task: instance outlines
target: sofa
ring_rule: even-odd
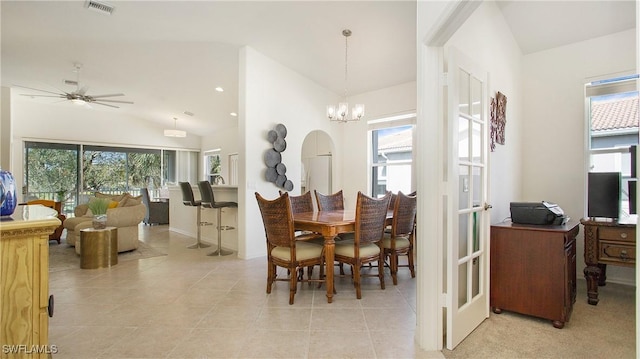
[[[127,193],[125,194],[114,196],[96,193],[96,197],[105,198],[111,198],[112,202],[112,206],[107,210],[107,227],[117,227],[118,245],[118,252],[123,252],[137,249],[139,245],[139,231],[138,226],[146,216],[146,208],[139,197],[134,197]],[[92,227],[93,216],[87,204],[82,204],[77,206],[74,210],[75,217],[67,218],[63,224],[67,231],[66,240],[68,244],[75,247],[76,253],[80,254],[80,230]]]

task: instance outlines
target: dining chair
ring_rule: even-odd
[[[293,214],[288,194],[285,193],[273,200],[264,199],[257,191],[255,195],[261,213],[267,242],[267,259],[268,263],[267,294],[271,293],[273,282],[278,281],[289,281],[289,305],[293,304],[298,282],[324,282],[324,247],[308,241],[319,236],[313,233],[295,236]],[[297,275],[299,269],[316,265],[320,266],[320,276],[316,279],[309,278],[305,280]],[[288,278],[277,278],[277,267],[287,268]]]
[[[344,206],[343,191],[341,190],[335,193],[326,195],[321,193],[316,190],[314,190],[318,211],[344,210]]]
[[[400,267],[408,267],[411,273],[411,277],[415,279],[414,262],[414,252],[413,248],[414,240],[415,219],[417,210],[417,201],[416,196],[411,196],[405,195],[401,192],[398,192],[394,206],[392,223],[390,233],[385,232],[382,244],[385,258],[389,258],[389,265],[394,285],[397,285],[398,259],[399,255],[404,255],[408,257],[408,264]]]
[[[384,278],[384,273],[382,241],[385,227],[389,201],[391,196],[389,192],[382,198],[373,198],[358,192],[356,206],[354,239],[336,242],[335,249],[335,260],[339,263],[349,264],[351,268],[357,299],[361,299],[361,277],[368,276],[377,276],[380,281],[381,289],[385,289]],[[361,265],[377,262],[378,274],[365,274],[361,273]]]
[[[178,182],[182,193],[183,203],[186,206],[191,206],[196,208],[196,228],[197,232],[196,237],[196,243],[187,247],[187,248],[191,249],[204,248],[210,247],[210,244],[201,241],[201,226],[210,225],[213,223],[205,222],[201,221],[201,210],[202,204],[200,200],[195,200],[192,188],[190,182]]]
[[[222,231],[232,230],[236,227],[222,224],[222,208],[238,208],[238,202],[226,201],[216,201],[210,182],[206,181],[199,181],[198,186],[201,196],[201,204],[202,208],[216,209],[217,219],[217,240],[218,248],[213,252],[206,255],[211,256],[223,256],[232,254],[232,251],[224,250],[222,247]]]

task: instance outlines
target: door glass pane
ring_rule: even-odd
[[[461,165],[459,168],[459,209],[465,209],[470,208],[470,204],[471,186],[469,174],[469,166]]]
[[[472,149],[472,162],[477,163],[481,163],[482,161],[483,135],[482,137],[482,125],[477,122],[472,122],[473,129],[471,133],[472,137],[471,141],[472,143],[471,147]]]
[[[458,309],[464,305],[468,302],[467,293],[468,280],[467,267],[468,262],[463,262],[458,267]]]
[[[469,213],[465,213],[458,216],[459,223],[458,230],[458,258],[462,258],[468,255],[468,249],[469,245],[468,241],[469,237]]]
[[[76,205],[76,193],[78,173],[78,145],[72,145],[49,143],[25,142],[25,159],[26,163],[25,170],[26,191],[24,201],[39,199],[44,199],[62,202],[62,212],[67,214],[72,213]]]
[[[470,122],[467,118],[459,117],[458,124],[458,154],[459,160],[465,162],[469,161],[470,136],[469,131],[470,133]]]
[[[464,114],[470,115],[470,106],[469,99],[470,101],[469,92],[469,83],[470,77],[469,73],[468,73],[463,70],[459,70],[459,113]]]
[[[473,173],[472,180],[473,205],[473,207],[483,206],[482,193],[482,174],[483,168],[479,167],[473,167],[472,169]]]
[[[471,79],[471,97],[472,95],[471,102],[472,100],[471,113],[472,117],[479,119],[481,118],[482,109],[482,105],[481,101],[482,97],[482,83],[477,78],[473,77]]]
[[[472,298],[475,298],[480,292],[480,272],[482,257],[478,257],[473,259],[472,264],[472,277],[471,281]]]

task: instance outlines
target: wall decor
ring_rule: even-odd
[[[282,157],[281,153],[286,149],[286,142],[285,138],[287,134],[287,129],[285,125],[281,124],[277,124],[273,130],[269,130],[267,134],[267,140],[272,144],[272,148],[266,151],[264,156],[264,160],[267,167],[265,174],[266,180],[273,183],[278,187],[290,192],[293,188],[293,182],[286,177],[286,167],[282,162]]]
[[[490,111],[490,148],[492,152],[495,151],[495,144],[497,143],[503,145],[505,144],[506,109],[507,98],[502,92],[497,92],[495,98],[491,98]]]

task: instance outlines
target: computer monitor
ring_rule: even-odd
[[[588,217],[598,217],[615,219],[620,218],[621,179],[621,172],[589,172],[588,177]]]

